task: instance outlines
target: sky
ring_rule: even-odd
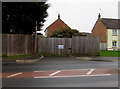
[[[60,14],[60,18],[70,27],[73,29],[76,29],[81,32],[91,32],[92,28],[93,30],[94,25],[96,22],[98,18],[98,14],[100,13],[101,14],[101,18],[113,18],[118,19],[118,4],[119,0],[49,0],[45,3],[48,3],[50,6],[48,10],[47,9],[48,15],[49,16],[45,19],[44,26],[41,28],[44,29],[40,32],[44,34],[44,30],[58,18],[58,13]]]

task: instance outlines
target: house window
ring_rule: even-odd
[[[116,47],[117,45],[117,41],[112,41],[112,47]]]
[[[112,30],[112,35],[117,35],[117,30]]]

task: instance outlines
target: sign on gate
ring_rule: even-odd
[[[58,49],[64,49],[64,45],[58,45]]]

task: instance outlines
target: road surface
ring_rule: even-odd
[[[68,57],[47,57],[37,62],[31,63],[26,63],[18,64],[18,63],[3,65],[3,78],[2,76],[3,82],[2,81],[3,87],[117,87],[118,85],[118,63],[116,62],[106,62],[88,61],[82,61],[74,58]]]

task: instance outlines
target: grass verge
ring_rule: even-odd
[[[99,54],[99,56],[104,57],[120,57],[120,51],[111,51],[103,50],[105,51],[100,51]]]

